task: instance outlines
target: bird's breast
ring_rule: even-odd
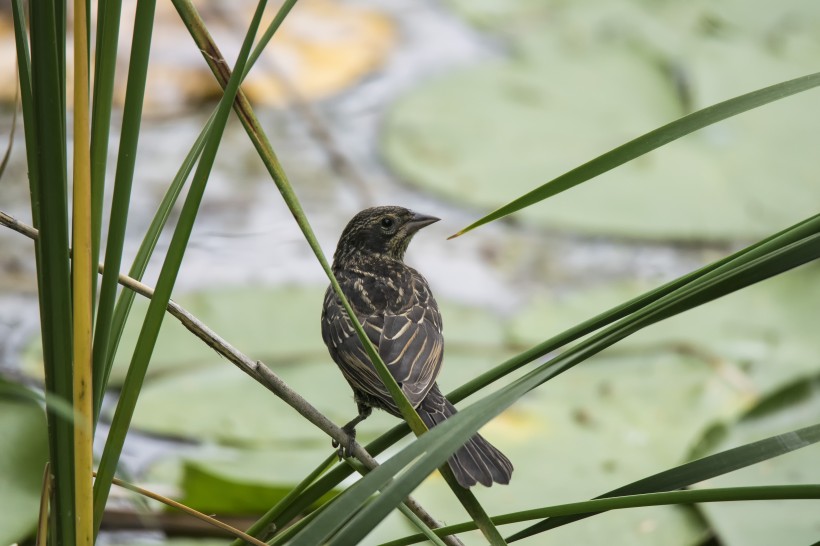
[[[354,308],[363,315],[373,315],[387,312],[394,313],[400,312],[412,305],[413,295],[413,286],[409,274],[397,269],[381,268],[381,270],[357,270],[349,271],[344,277],[347,281],[342,283],[343,290]]]

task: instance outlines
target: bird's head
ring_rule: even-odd
[[[417,231],[439,220],[439,218],[416,213],[405,208],[394,206],[383,206],[365,209],[354,216],[347,225],[340,238],[333,261],[338,264],[353,258],[358,255],[373,255],[402,260],[410,241]]]

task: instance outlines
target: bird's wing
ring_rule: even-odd
[[[367,354],[356,333],[351,320],[332,288],[329,288],[325,296],[322,321],[322,333],[324,341],[330,350],[331,355],[352,387],[381,400],[398,415],[398,409],[393,402],[390,394],[378,376]],[[381,317],[357,316],[370,340],[378,348],[381,335]]]
[[[441,316],[436,303],[424,279],[418,273],[411,276],[413,287],[410,305],[400,313],[385,313],[378,344],[379,353],[393,376],[400,385],[411,404],[415,407],[421,402],[435,383],[442,364],[443,352],[443,341]]]
[[[443,341],[441,315],[425,281],[415,273],[411,278],[412,287],[410,303],[402,311],[371,315],[357,315],[368,337],[377,349],[392,375],[399,384],[410,402],[415,407],[420,403],[434,384],[441,367],[443,352]],[[329,289],[325,297],[322,332],[325,343],[331,350],[331,354],[352,386],[384,402],[385,409],[399,415],[398,409],[389,392],[380,379],[357,335],[350,319],[333,291]]]

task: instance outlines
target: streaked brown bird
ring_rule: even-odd
[[[356,214],[343,231],[335,253],[332,269],[358,319],[394,378],[427,427],[432,428],[456,413],[456,409],[439,390],[436,380],[441,369],[443,354],[442,320],[437,304],[424,277],[403,262],[404,254],[413,236],[422,228],[440,220],[434,217],[418,214],[401,207],[372,207]],[[354,439],[356,425],[369,416],[374,407],[401,418],[399,409],[379,377],[353,327],[352,323],[335,292],[330,286],[325,295],[321,321],[322,336],[331,356],[352,388],[359,415],[342,428]],[[509,483],[513,467],[508,458],[477,433],[447,461],[460,485],[467,488],[479,483],[486,486]],[[350,446],[340,447],[340,455],[349,455]]]

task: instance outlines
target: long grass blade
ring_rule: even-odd
[[[110,131],[112,106],[122,3],[121,0],[97,0],[97,26],[95,52],[90,154],[91,158],[92,228],[92,263],[97,264],[99,260],[101,242],[103,203],[105,192],[105,180]],[[97,275],[93,279],[93,293],[96,299]]]
[[[153,27],[156,0],[144,0],[137,3],[127,82],[117,166],[116,170],[104,262],[97,313],[93,354],[94,370],[94,407],[99,409],[105,387],[104,378],[112,317],[117,293],[117,277],[120,271],[131,193],[141,122],[143,104]],[[107,150],[107,141],[96,143]],[[104,168],[98,175],[104,176]]]
[[[78,419],[77,415],[71,403],[52,396],[49,401],[39,390],[34,390],[15,382],[12,382],[0,377],[0,396],[8,396],[17,397],[30,400],[46,407],[46,411],[57,414],[62,418],[69,421],[73,421]]]
[[[431,529],[426,526],[408,507],[403,504],[399,504],[398,507],[400,511],[411,523],[422,531],[421,536],[436,546],[447,546],[442,539]]]
[[[776,500],[807,500],[820,499],[820,485],[781,485],[702,489],[640,494],[562,504],[495,516],[492,519],[495,524],[502,525],[525,522],[544,517],[571,517],[577,520],[577,515],[588,516],[610,510],[669,505],[685,505],[701,503]],[[468,532],[477,528],[474,522],[465,522],[436,529],[435,534]],[[421,533],[384,543],[380,546],[406,546],[424,541],[428,538]]]
[[[89,112],[89,69],[86,0],[74,0],[74,78],[73,109],[73,168],[72,261],[73,353],[73,405],[80,419],[74,426],[74,458],[76,542],[77,546],[91,546],[93,542],[92,476],[93,462],[92,446],[93,442],[92,335],[92,277],[96,277],[96,268],[92,258],[92,250]]]
[[[70,282],[66,158],[65,114],[65,8],[60,2],[34,2],[29,5],[31,16],[31,86],[33,102],[29,111],[33,114],[36,136],[34,160],[38,166],[36,189],[32,192],[39,201],[36,205],[40,223],[40,239],[36,249],[38,256],[38,282],[47,398],[72,399],[73,384],[71,355],[72,347],[71,287]],[[73,426],[71,422],[49,413],[50,459],[54,476],[54,503],[52,507],[53,523],[57,541],[71,541],[75,535]]]
[[[145,235],[130,269],[129,276],[137,280],[141,279],[158,240],[160,234],[177,199],[186,179],[199,157],[216,113],[215,109],[183,163],[163,199]],[[101,379],[94,384],[99,389],[96,402],[95,415],[99,415],[99,405],[108,382],[112,365],[135,294],[129,291],[122,291],[117,301],[112,319],[105,360],[99,375]],[[251,67],[297,0],[288,0],[283,5],[260,39],[253,51],[244,70],[243,81]],[[226,65],[216,62],[212,55],[208,54],[204,58],[211,63],[213,70],[223,74],[225,85],[230,75],[230,71],[225,71]],[[190,33],[202,33],[203,38],[209,37],[204,25],[193,24],[194,19],[189,16],[182,20],[187,23]],[[180,3],[176,8],[185,14],[190,9],[187,4]],[[99,167],[94,161],[94,149],[92,144],[92,157],[93,167]],[[241,102],[243,97],[241,91],[236,101]],[[234,105],[238,112],[240,107]],[[101,168],[104,172],[104,161]]]
[[[235,73],[231,78],[219,105],[212,129],[209,134],[176,228],[152,299],[150,303],[112,423],[107,442],[99,465],[97,479],[95,483],[95,521],[98,528],[135,406],[156,341],[191,232],[230,111],[239,87],[239,78],[246,62],[267,1],[260,0],[239,54],[236,64]]]
[[[469,225],[449,238],[454,238],[485,224],[513,213],[558,194],[693,132],[747,111],[810,89],[820,85],[820,73],[814,73],[770,86],[722,102],[692,113],[638,137],[575,168],[501,207]]]

